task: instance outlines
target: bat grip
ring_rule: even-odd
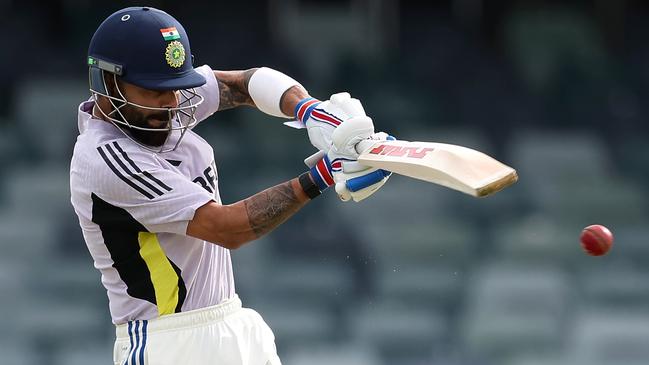
[[[381,140],[373,139],[368,138],[368,139],[361,140],[361,141],[357,143],[355,147],[356,151],[359,155],[362,154],[367,151],[373,146],[379,142],[383,142]],[[396,140],[396,138],[388,134],[386,140]]]
[[[368,139],[364,139],[357,143],[355,147],[357,153],[361,154],[369,149],[375,144],[379,141]]]

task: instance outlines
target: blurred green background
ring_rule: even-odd
[[[362,203],[341,203],[329,192],[273,233],[233,253],[237,290],[245,305],[257,309],[275,331],[279,353],[285,365],[309,364],[580,365],[648,364],[649,360],[649,245],[648,191],[649,141],[649,4],[643,1],[497,1],[463,0],[424,2],[388,0],[271,0],[230,2],[152,1],[148,4],[173,14],[188,30],[197,66],[206,63],[217,69],[241,69],[265,65],[278,69],[300,80],[312,94],[324,100],[334,92],[347,91],[361,100],[377,126],[401,139],[454,143],[482,150],[519,169],[519,183],[489,199],[475,199],[447,189],[394,175],[381,191]],[[95,29],[112,11],[141,2],[9,1],[0,1],[4,52],[0,60],[0,287],[0,364],[86,365],[111,363],[114,333],[105,292],[84,243],[69,200],[68,167],[76,134],[76,108],[89,96],[84,52]],[[281,126],[282,121],[249,109],[219,112],[195,129],[214,146],[223,201],[229,204],[305,171],[302,159],[314,152],[303,132]],[[601,258],[586,256],[577,241],[582,227],[595,223],[607,225],[617,237],[612,252]]]

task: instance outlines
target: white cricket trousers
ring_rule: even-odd
[[[173,314],[150,320],[136,320],[117,326],[114,350],[114,365],[120,365],[245,365],[281,365],[276,349],[272,331],[257,312],[251,309],[243,308],[240,299],[237,296],[218,305],[192,311]]]

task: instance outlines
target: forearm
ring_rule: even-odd
[[[245,207],[248,223],[250,227],[253,239],[260,237],[269,232],[284,222],[304,206],[310,200],[300,186],[297,178],[292,180],[265,190],[246,199],[241,202]]]
[[[223,206],[212,202],[205,205],[197,210],[194,217],[190,222],[187,229],[188,235],[221,245],[227,248],[235,249],[248,242],[258,238],[271,231],[285,221],[303,207],[309,201],[297,178],[267,189],[248,198],[232,204]]]

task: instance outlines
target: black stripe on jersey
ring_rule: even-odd
[[[127,178],[115,167],[101,147],[97,147],[97,149],[102,158],[112,171],[122,180],[131,187],[145,196],[150,199],[152,199],[155,197],[153,195],[131,181]]]
[[[99,226],[106,246],[113,262],[113,266],[117,271],[121,279],[127,285],[127,292],[130,296],[147,301],[157,306],[154,284],[151,279],[151,273],[145,261],[140,254],[139,232],[149,232],[145,227],[132,217],[125,209],[114,206],[103,200],[93,193],[91,197],[93,203],[92,208],[92,221]],[[178,276],[178,302],[174,312],[180,312],[187,293],[186,286],[182,277],[180,268],[167,257],[169,262]]]
[[[92,208],[92,221],[99,226],[106,246],[113,262],[113,266],[117,271],[120,277],[127,287],[127,293],[133,297],[145,300],[156,305],[156,298],[150,272],[144,260],[139,253],[140,249],[138,238],[140,232],[148,232],[148,230],[138,222],[124,209],[114,206],[103,200],[93,193],[91,197],[93,203]]]
[[[176,307],[175,310],[176,313],[181,312],[184,301],[187,293],[185,284],[183,278],[182,280],[181,270],[175,263],[170,260],[169,261],[169,262],[178,276],[178,302]]]
[[[117,141],[113,141],[113,145],[122,155],[127,162],[139,173],[143,173],[147,177],[157,184],[163,189],[168,191],[172,191],[172,188],[168,186],[158,179],[146,171],[142,171],[135,163],[135,162],[131,160],[127,153],[120,147]]]
[[[125,164],[121,158],[113,149],[110,144],[106,144],[104,147],[107,149],[113,158],[126,173],[147,187],[152,191],[160,196],[164,193],[157,188],[153,186],[150,182],[146,180],[140,175],[131,171]]]

